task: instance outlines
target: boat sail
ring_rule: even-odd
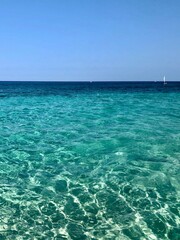
[[[164,80],[164,85],[167,84],[165,76],[164,75],[163,82]]]

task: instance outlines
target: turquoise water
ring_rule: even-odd
[[[139,240],[150,239],[180,239],[179,225],[180,221],[179,207],[180,179],[180,84],[174,84],[175,86],[148,85],[144,83],[134,84],[94,84],[32,83],[0,83],[0,239],[74,239],[78,240],[91,239],[121,240],[135,239]]]

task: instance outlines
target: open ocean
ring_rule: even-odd
[[[161,82],[107,82],[91,83],[25,82],[0,82],[0,240],[36,240],[66,239],[81,240],[160,240],[180,240],[180,214],[179,210],[180,196],[180,82],[169,82],[165,85]]]

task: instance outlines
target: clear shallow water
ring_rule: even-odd
[[[179,164],[180,156],[180,83],[169,83],[165,87],[160,83],[18,83],[0,83],[0,239],[96,239],[153,239],[179,239],[180,233],[179,228],[180,218],[179,214],[180,172]]]

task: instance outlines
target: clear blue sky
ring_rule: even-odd
[[[180,80],[180,0],[0,0],[0,80],[114,80],[161,80],[165,74],[168,80]]]

